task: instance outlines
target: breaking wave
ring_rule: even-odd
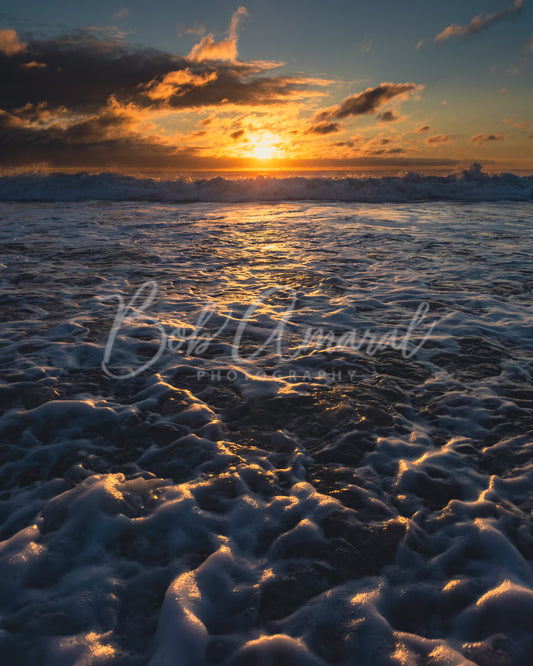
[[[431,176],[414,173],[390,177],[345,177],[341,178],[293,176],[280,178],[263,176],[235,179],[220,177],[195,180],[187,178],[160,179],[107,173],[91,174],[84,172],[69,174],[62,173],[46,174],[27,173],[0,177],[0,201],[43,201],[50,202],[95,200],[124,201],[195,202],[268,202],[306,200],[353,202],[404,202],[438,200],[477,202],[484,201],[533,201],[533,176],[520,176],[509,173],[491,175],[483,172],[478,163],[460,172],[445,176]]]

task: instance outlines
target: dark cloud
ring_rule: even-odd
[[[349,97],[342,101],[339,105],[331,107],[321,112],[316,115],[316,120],[320,122],[335,119],[341,119],[351,116],[356,116],[372,114],[378,111],[382,106],[393,98],[406,95],[420,87],[413,83],[396,84],[392,83],[382,83],[375,88],[369,88],[363,92]]]
[[[429,137],[424,141],[429,144],[440,144],[447,143],[451,141],[451,137],[449,135],[441,134],[440,135],[436,135]]]
[[[399,120],[400,119],[400,115],[393,110],[387,110],[377,115],[379,121],[382,122],[395,122]]]
[[[21,42],[15,31],[0,31],[0,76],[3,84],[0,105],[0,147],[5,164],[18,164],[22,162],[45,161],[55,164],[121,163],[125,160],[151,163],[178,158],[186,165],[198,159],[196,151],[178,151],[157,135],[155,127],[147,134],[139,130],[140,125],[153,119],[153,113],[177,110],[194,110],[235,105],[260,107],[288,103],[313,94],[313,87],[320,83],[301,76],[274,76],[271,71],[280,63],[198,61],[152,49],[128,45],[120,36],[85,30],[51,39],[35,39],[28,33]],[[200,122],[205,126],[211,121],[209,117]]]
[[[244,136],[245,132],[243,129],[240,129],[235,131],[230,134],[230,138],[235,141],[240,139]]]
[[[310,126],[306,131],[306,133],[312,133],[322,135],[339,132],[340,128],[338,123],[333,123],[321,122]]]
[[[496,134],[487,134],[479,133],[471,137],[470,141],[478,146],[482,146],[484,144],[488,142],[502,141],[506,138],[504,135]]]
[[[373,156],[390,155],[400,154],[405,152],[403,148],[390,148],[386,150],[384,149],[380,149],[369,152],[368,154]]]
[[[59,122],[45,127],[28,125],[15,116],[0,111],[0,151],[6,164],[17,166],[33,163],[47,163],[53,166],[95,167],[131,164],[133,155],[137,163],[149,165],[171,165],[178,158],[178,151],[162,143],[153,136],[143,137],[131,131],[130,120],[118,114],[108,113],[88,118],[68,126],[64,126]],[[195,154],[195,150],[181,151],[182,158],[191,159]]]
[[[429,131],[430,130],[430,126],[428,125],[421,125],[417,127],[416,127],[414,131],[416,133],[424,133]]]
[[[0,73],[4,86],[1,103],[4,110],[10,111],[28,104],[46,103],[52,107],[64,106],[75,111],[92,112],[105,105],[111,95],[133,95],[140,85],[147,84],[157,76],[161,76],[172,69],[186,66],[183,60],[149,49],[130,49],[121,44],[110,43],[86,33],[64,36],[56,40],[29,41],[25,51],[10,56],[0,55]],[[46,64],[46,68],[21,68],[26,62],[38,62]]]
[[[457,24],[453,24],[449,26],[436,36],[434,40],[436,43],[443,42],[456,37],[463,37],[475,34],[486,28],[493,23],[519,14],[522,10],[523,6],[523,0],[515,0],[512,6],[497,12],[487,15],[482,12],[473,18],[467,25],[463,26]]]
[[[91,112],[105,105],[111,96],[125,102],[131,102],[147,107],[187,108],[222,104],[255,105],[281,103],[308,89],[306,78],[293,76],[266,76],[264,72],[275,65],[270,63],[214,62],[192,62],[186,58],[148,48],[132,47],[120,41],[105,40],[85,30],[59,39],[41,40],[28,39],[24,49],[8,53],[0,52],[0,76],[3,83],[2,108],[9,112],[28,103],[35,104],[45,101],[50,107],[63,106],[75,111]],[[162,83],[166,85],[164,97],[153,97],[154,89]],[[30,66],[31,63],[41,63],[39,67]],[[178,76],[185,71],[189,76]]]

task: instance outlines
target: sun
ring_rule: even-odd
[[[256,159],[267,160],[277,157],[279,153],[278,145],[280,138],[269,132],[265,132],[250,139],[250,155]]]

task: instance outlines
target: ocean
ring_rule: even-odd
[[[533,648],[533,386],[533,176],[487,175],[475,168],[453,176],[309,177],[157,179],[109,174],[17,174],[0,177],[0,406],[0,663],[9,666],[329,666],[528,666]]]

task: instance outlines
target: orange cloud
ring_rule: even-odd
[[[474,34],[484,29],[494,22],[519,14],[522,10],[523,4],[523,0],[515,0],[512,6],[503,10],[487,15],[482,12],[473,18],[467,25],[463,26],[457,24],[453,24],[447,27],[433,39],[436,43],[443,42],[456,37],[463,37]]]
[[[194,62],[211,61],[229,61],[233,62],[237,60],[238,52],[237,46],[238,38],[238,29],[240,21],[248,15],[246,8],[241,6],[233,13],[228,32],[228,37],[222,40],[217,42],[211,32],[207,35],[197,44],[192,49],[187,58]]]
[[[0,30],[0,52],[3,52],[5,55],[10,56],[25,50],[25,44],[21,43],[15,30],[11,29],[6,29],[4,30]]]
[[[451,138],[449,135],[439,134],[441,135],[436,135],[429,137],[426,139],[426,143],[431,144],[441,144],[450,142]]]
[[[31,62],[23,63],[19,66],[24,69],[43,69],[47,67],[46,63],[39,62],[35,61],[29,61]]]
[[[193,88],[202,87],[217,79],[217,72],[207,72],[200,74],[195,74],[191,72],[189,68],[181,70],[172,71],[165,75],[161,81],[154,81],[150,83],[147,92],[148,96],[153,100],[168,100],[173,96],[183,94],[189,91]]]
[[[478,133],[469,140],[476,145],[481,146],[488,142],[501,141],[507,138],[503,135],[497,134],[488,134]]]

